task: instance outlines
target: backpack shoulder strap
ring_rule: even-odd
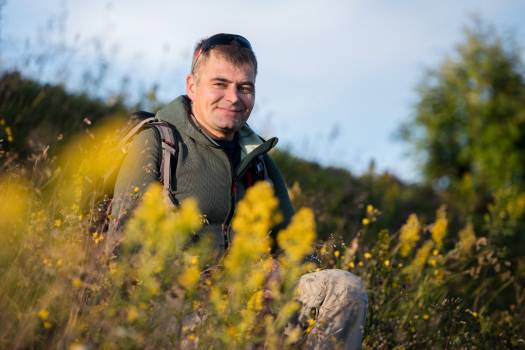
[[[166,192],[172,200],[173,204],[177,204],[172,195],[172,190],[175,186],[173,174],[175,173],[178,154],[178,143],[175,135],[174,126],[167,122],[161,121],[156,121],[149,124],[159,132],[161,141],[161,153],[160,176],[164,188]]]
[[[140,121],[130,129],[121,140],[120,145],[122,147],[128,144],[132,137],[140,131],[144,127],[148,124],[154,122],[156,119],[155,115],[151,113],[142,111],[138,111],[131,114],[131,119],[135,119]]]

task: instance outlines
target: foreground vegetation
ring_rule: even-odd
[[[315,217],[310,209],[299,209],[291,224],[277,235],[276,243],[266,233],[280,218],[270,185],[261,183],[251,189],[239,207],[233,223],[236,234],[230,251],[217,268],[206,240],[194,245],[186,244],[202,223],[195,201],[185,202],[175,213],[165,206],[160,185],[151,187],[127,227],[116,252],[107,243],[113,238],[90,228],[90,212],[85,210],[83,191],[92,191],[88,181],[102,175],[113,159],[103,132],[95,131],[76,139],[52,162],[39,157],[30,181],[19,166],[11,168],[0,180],[0,223],[4,243],[0,249],[0,302],[1,312],[0,347],[5,348],[239,348],[262,346],[270,349],[297,348],[315,325],[314,319],[302,327],[289,325],[299,306],[294,300],[294,287],[301,274],[319,268],[341,268],[362,276],[368,289],[370,302],[364,341],[364,348],[524,348],[524,291],[523,286],[524,266],[521,258],[510,259],[488,232],[476,232],[471,224],[456,232],[457,240],[446,240],[449,229],[446,207],[439,207],[431,222],[424,222],[415,214],[410,215],[400,229],[389,230],[377,227],[382,212],[371,204],[364,207],[356,237],[350,243],[335,237],[315,242]],[[487,229],[501,224],[500,218],[511,208],[507,205],[488,215]],[[320,266],[304,263],[304,257],[315,250]],[[374,244],[366,243],[367,234],[377,231]],[[280,255],[270,254],[272,244],[278,244]]]

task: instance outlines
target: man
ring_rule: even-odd
[[[201,234],[210,234],[218,258],[225,253],[231,241],[230,223],[238,201],[249,186],[260,180],[271,182],[279,201],[279,208],[284,218],[284,226],[290,221],[293,211],[285,183],[277,167],[268,154],[278,141],[274,138],[265,141],[251,130],[246,123],[254,106],[257,61],[250,43],[243,36],[228,34],[217,34],[202,41],[196,46],[193,57],[191,72],[186,79],[186,96],[181,96],[156,113],[156,118],[171,124],[175,133],[177,154],[174,166],[168,169],[173,180],[168,194],[174,205],[189,197],[196,198],[207,223]],[[318,316],[318,324],[309,335],[307,346],[313,348],[329,347],[327,340],[334,337],[344,342],[347,348],[360,348],[362,329],[367,303],[365,291],[359,278],[343,270],[327,270],[303,276],[299,284],[299,300],[303,303],[300,318],[304,320],[314,309]],[[117,227],[127,217],[136,204],[137,196],[130,193],[142,193],[148,184],[160,178],[162,142],[153,128],[143,130],[131,141],[129,153],[135,155],[124,160],[115,185],[115,199],[111,214]]]

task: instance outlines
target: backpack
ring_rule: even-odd
[[[178,153],[178,146],[174,126],[166,121],[162,121],[156,118],[155,114],[143,111],[139,111],[131,114],[129,119],[125,126],[116,133],[122,135],[119,143],[111,153],[116,153],[114,165],[106,171],[101,178],[91,181],[88,187],[91,190],[86,191],[86,185],[84,187],[82,204],[89,216],[88,221],[89,229],[90,233],[98,232],[99,233],[106,232],[108,229],[115,182],[126,153],[127,148],[133,137],[143,130],[149,128],[155,130],[161,144],[160,164],[159,175],[159,179],[162,184],[165,191],[171,198],[170,191],[173,180],[172,175],[175,166]]]

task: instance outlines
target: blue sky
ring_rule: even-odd
[[[398,126],[410,116],[416,99],[415,86],[421,79],[426,69],[434,67],[462,40],[462,29],[473,15],[479,16],[503,34],[513,31],[518,44],[525,47],[525,1],[350,1],[316,1],[294,0],[239,1],[235,0],[211,1],[65,0],[8,0],[2,11],[1,35],[3,67],[15,66],[44,80],[59,81],[74,89],[84,88],[80,72],[101,62],[109,62],[107,91],[93,91],[102,95],[118,87],[123,75],[132,76],[132,91],[155,82],[159,83],[158,96],[166,102],[184,92],[184,77],[189,69],[192,48],[197,40],[218,32],[230,32],[245,35],[252,43],[259,60],[256,109],[249,120],[252,126],[266,136],[279,136],[281,147],[287,147],[300,156],[327,164],[344,167],[358,174],[366,170],[371,159],[375,160],[378,172],[387,170],[407,180],[418,180],[417,166],[406,154],[407,146],[394,138]],[[40,71],[32,64],[20,60],[28,50],[46,55],[50,47],[59,48],[62,53],[46,70]]]

